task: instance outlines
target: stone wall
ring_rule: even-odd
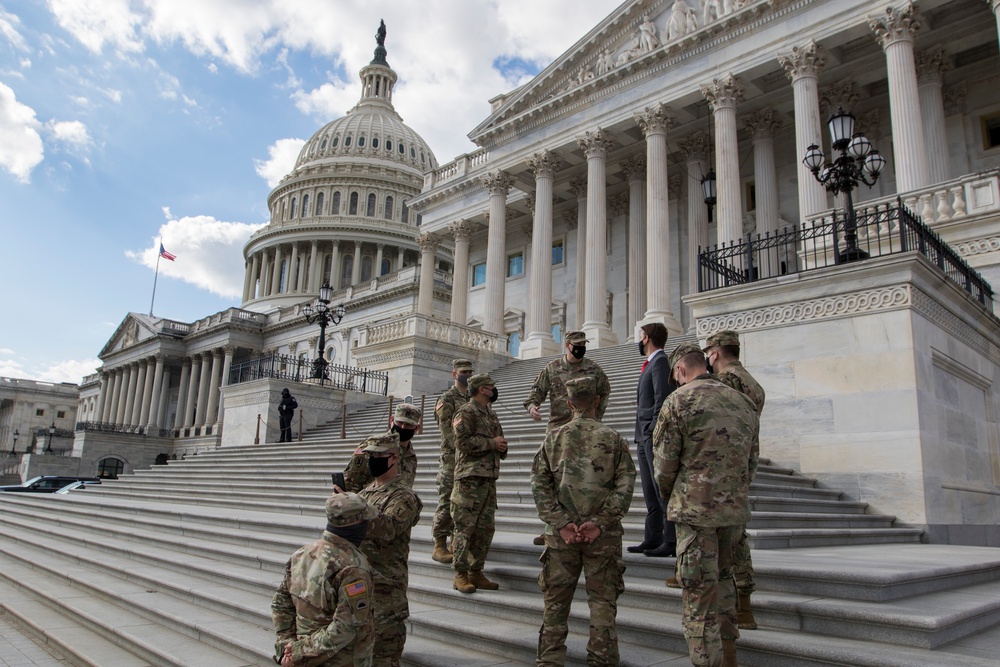
[[[282,388],[288,388],[298,403],[292,426],[293,438],[297,438],[300,428],[305,431],[340,417],[345,402],[345,394],[343,390],[302,383],[291,383],[285,380],[264,379],[227,386],[221,389],[224,415],[220,447],[243,446],[277,442],[280,434],[277,406],[280,401]]]

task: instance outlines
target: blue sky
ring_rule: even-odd
[[[97,354],[128,311],[149,312],[157,237],[178,260],[161,263],[154,313],[187,322],[238,304],[243,277],[242,244],[267,219],[266,198],[271,189],[291,167],[303,141],[322,125],[350,109],[361,94],[356,72],[371,60],[379,18],[386,20],[388,59],[399,75],[393,102],[405,121],[427,140],[441,164],[475,148],[464,135],[489,114],[488,99],[521,84],[578,40],[619,3],[607,0],[16,0],[0,0],[0,282],[0,376],[75,382],[98,365]]]

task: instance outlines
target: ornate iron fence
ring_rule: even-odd
[[[76,426],[76,430],[107,432],[108,433],[128,434],[161,437],[171,437],[175,432],[171,429],[149,429],[145,426],[98,422],[77,422]]]
[[[353,367],[327,364],[317,365],[316,362],[287,355],[264,355],[233,365],[230,370],[229,385],[267,378],[303,383],[317,384],[362,393],[387,395],[388,381],[388,373]]]
[[[744,239],[699,250],[698,290],[702,292],[756,281],[781,275],[805,271],[873,257],[916,251],[924,255],[950,279],[965,290],[989,311],[993,311],[993,290],[990,284],[933,231],[925,225],[897,197],[897,202],[856,210],[856,239],[850,234],[849,223],[842,214],[835,212],[829,220],[825,218],[765,234],[750,234]]]

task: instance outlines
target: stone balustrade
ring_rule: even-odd
[[[429,171],[425,174],[425,188],[440,184],[466,176],[479,168],[487,165],[489,161],[489,152],[484,149],[480,149],[471,153],[463,155],[437,169]]]
[[[451,344],[473,349],[484,350],[499,354],[506,350],[506,341],[503,337],[478,329],[420,315],[412,314],[399,319],[367,327],[363,332],[361,347],[396,341],[404,337],[419,336],[427,340]]]

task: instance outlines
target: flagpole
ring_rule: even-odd
[[[159,250],[157,253],[156,268],[154,276],[154,281],[151,300],[149,316],[153,318],[153,307],[155,300],[155,296],[158,274],[158,268],[160,257]],[[162,246],[162,241],[160,241],[160,246]]]

